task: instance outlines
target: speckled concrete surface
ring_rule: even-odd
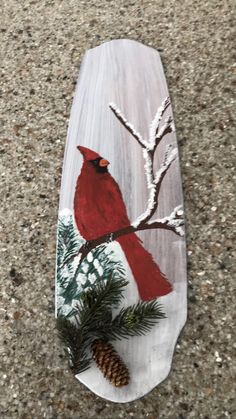
[[[113,418],[186,419],[190,418],[219,419],[234,417],[233,352],[236,346],[233,340],[233,283],[235,279],[233,269],[233,236],[236,216],[233,189],[235,178],[233,159],[235,152],[232,90],[235,68],[233,64],[233,7],[231,1],[209,0],[94,1],[54,0],[2,0],[1,5],[1,96],[0,100],[1,120],[1,216],[0,220],[1,248],[1,341],[0,345],[1,361],[0,418],[24,419],[53,418],[64,419]],[[117,405],[98,398],[75,380],[68,370],[66,361],[57,341],[54,325],[54,275],[56,224],[61,171],[68,119],[79,66],[85,50],[107,40],[124,37],[138,40],[161,50],[173,104],[180,148],[187,218],[189,265],[189,310],[188,321],[177,347],[171,374],[165,382],[141,400],[129,404]]]

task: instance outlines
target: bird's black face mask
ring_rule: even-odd
[[[108,166],[109,162],[106,160],[100,157],[94,160],[90,160],[90,161],[93,165],[98,173],[107,173],[108,171]]]

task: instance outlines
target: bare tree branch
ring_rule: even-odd
[[[173,125],[173,121],[171,116],[168,116],[166,119],[164,124],[161,128],[157,133],[155,138],[156,144],[160,142],[161,140],[166,134],[171,132],[174,131]]]
[[[177,150],[176,148],[174,149],[170,152],[170,147],[167,147],[165,155],[164,160],[160,168],[156,173],[154,180],[155,185],[159,186],[163,179],[170,166],[176,158],[177,156]]]
[[[153,148],[155,147],[157,134],[158,134],[159,126],[160,122],[165,111],[170,105],[170,101],[169,97],[168,97],[164,99],[161,105],[158,109],[154,118],[150,126],[149,135],[149,141]]]
[[[183,215],[182,206],[177,206],[172,213],[168,216],[161,219],[152,220],[138,225],[139,226],[130,225],[115,231],[110,234],[106,234],[99,237],[86,243],[80,248],[79,255],[81,255],[80,261],[85,258],[90,251],[99,245],[113,241],[122,236],[134,233],[151,229],[163,229],[171,231],[180,236],[184,236],[184,230],[180,227],[185,224],[182,216]]]
[[[170,166],[173,162],[177,156],[177,150],[176,148],[169,152],[170,148],[171,147],[167,147],[164,159],[161,167],[156,173],[155,177],[150,173],[145,175],[149,176],[150,182],[148,179],[149,191],[149,196],[148,205],[146,209],[136,220],[132,222],[132,225],[136,227],[150,220],[156,211],[158,206],[158,200],[161,184]]]
[[[134,221],[130,224],[135,228],[145,226],[152,217],[156,211],[158,206],[158,198],[161,185],[164,178],[169,168],[177,156],[177,149],[172,149],[170,145],[167,148],[162,165],[154,176],[153,169],[153,165],[154,153],[157,146],[167,133],[174,131],[174,124],[171,116],[167,117],[162,127],[159,127],[166,109],[170,106],[170,100],[168,96],[163,101],[161,105],[158,109],[150,126],[149,134],[149,138],[147,141],[143,140],[141,135],[135,131],[133,126],[129,124],[127,120],[116,106],[114,103],[110,104],[110,107],[116,116],[128,130],[136,139],[143,148],[144,167],[149,195],[148,204],[146,210]]]
[[[170,215],[161,219],[152,220],[147,222],[147,224],[153,228],[157,225],[165,225],[169,227],[172,231],[181,236],[185,235],[184,234],[184,229],[183,231],[182,227],[184,224],[183,214],[183,210],[181,205],[178,205],[173,211]]]
[[[145,148],[147,144],[146,143],[142,138],[141,134],[136,131],[131,123],[128,122],[128,121],[117,106],[113,103],[110,103],[109,106],[110,108],[118,119],[125,127],[130,133],[138,142],[141,146],[141,147]]]

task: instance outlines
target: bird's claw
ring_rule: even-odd
[[[107,238],[107,242],[110,243],[114,240],[114,235],[115,234],[112,233],[108,234]]]
[[[86,251],[88,251],[92,246],[92,240],[89,240],[85,242],[83,246]]]

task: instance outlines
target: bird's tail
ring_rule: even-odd
[[[135,234],[119,237],[117,240],[121,246],[124,252],[132,272],[136,281],[139,292],[140,298],[145,301],[153,299],[167,294],[172,291],[172,286],[161,272],[159,268],[153,259],[150,253],[145,250],[141,243],[139,239]]]

